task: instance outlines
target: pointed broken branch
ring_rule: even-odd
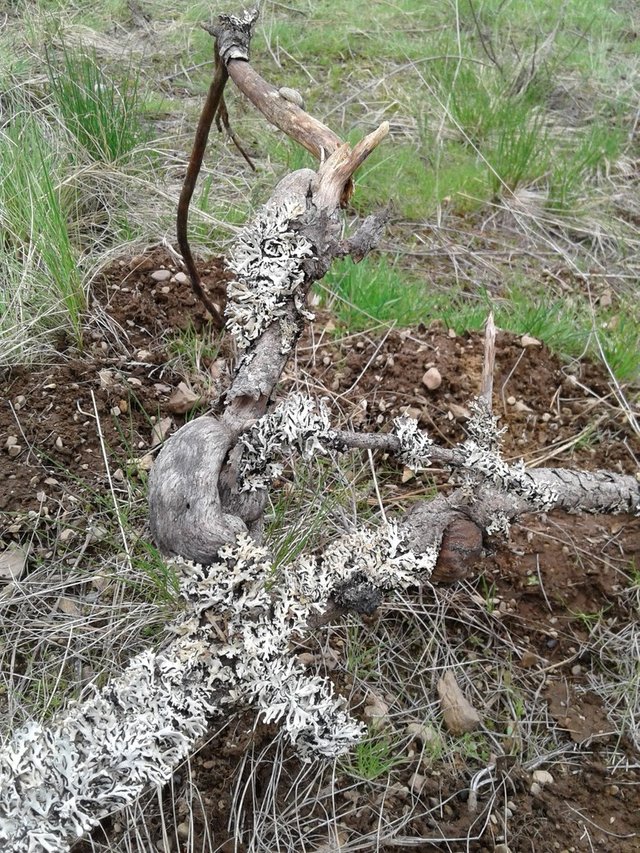
[[[489,413],[492,409],[493,379],[495,364],[495,348],[496,330],[493,317],[493,312],[491,311],[488,316],[485,328],[484,345],[484,356],[481,383],[480,398],[484,400]]]

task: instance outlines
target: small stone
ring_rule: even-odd
[[[449,328],[448,332],[448,336],[450,339],[454,339],[458,336],[457,335],[454,329],[450,328]]]
[[[5,445],[5,449],[9,449],[13,446],[17,445],[18,441],[18,440],[17,436],[13,435],[9,435],[6,440]]]
[[[531,413],[533,410],[526,404],[521,400],[516,402],[514,407],[515,411],[523,413]]]
[[[532,796],[539,796],[542,792],[542,787],[539,783],[535,782],[533,782],[530,787],[530,792]]]
[[[189,280],[187,275],[183,272],[177,272],[174,276],[175,281],[180,284],[184,285],[188,283]]]
[[[23,408],[26,403],[26,397],[23,395],[18,395],[14,401],[14,408],[19,411]]]
[[[549,784],[553,784],[554,778],[551,773],[545,770],[538,769],[533,772],[532,777],[533,781],[539,785],[544,786]]]
[[[497,844],[494,848],[494,853],[511,853],[511,851],[509,847],[505,844],[501,843],[502,844]]]
[[[170,418],[163,418],[153,426],[151,434],[151,446],[154,447],[162,443],[166,438],[173,425],[173,420]]]
[[[575,664],[571,669],[571,673],[575,676],[579,676],[582,672],[582,668],[580,664]]]
[[[468,420],[471,416],[469,411],[466,407],[453,403],[449,403],[449,411],[452,419],[459,420]]]
[[[50,486],[58,486],[60,482],[56,479],[52,477],[48,477],[44,480],[44,484]]]
[[[139,471],[150,471],[153,466],[154,462],[154,458],[152,453],[147,453],[137,460],[134,461]]]
[[[168,410],[175,414],[184,414],[192,410],[200,401],[200,396],[194,393],[184,382],[180,382],[177,388],[172,395],[168,402]]]
[[[15,458],[22,452],[22,448],[20,444],[16,444],[8,447],[8,453],[11,458]]]
[[[161,293],[166,294],[170,293],[171,289],[169,286],[163,286],[160,290]]]
[[[55,447],[59,450],[63,449],[64,445],[62,438],[59,435],[56,439],[55,443]]]
[[[171,277],[171,272],[165,269],[155,270],[152,274],[151,272],[151,277],[154,281],[159,282],[163,282],[168,281]]]
[[[129,377],[127,380],[128,384],[134,387],[138,388],[142,387],[142,381],[136,377]]]
[[[89,542],[92,543],[101,541],[107,537],[108,533],[107,529],[99,525],[95,525],[89,529]]]
[[[542,346],[541,341],[531,336],[527,335],[523,335],[520,340],[521,347],[525,348],[529,347]]]
[[[115,406],[110,409],[110,411],[111,415],[115,417],[119,417],[121,413],[121,410],[119,406]]]
[[[76,533],[72,528],[67,528],[62,530],[58,538],[60,542],[65,543],[69,542],[75,537]]]
[[[550,413],[546,412],[544,413],[543,413],[541,417],[542,421],[546,423],[550,420],[551,420],[552,416]]]
[[[184,822],[180,822],[176,828],[178,837],[181,839],[188,839],[190,831],[188,823]]]
[[[517,403],[516,398],[513,396],[509,396],[506,401],[508,405],[513,406]]]
[[[414,773],[409,780],[409,786],[415,793],[420,794],[424,787],[426,781],[425,777],[418,773]]]
[[[426,371],[422,378],[422,382],[429,391],[433,391],[439,388],[442,383],[442,378],[439,371],[436,367],[432,367]]]
[[[136,352],[136,357],[139,361],[146,362],[153,362],[153,357],[151,352],[145,349],[142,349]]]
[[[123,399],[121,399],[118,403],[118,409],[119,407],[121,413],[126,414],[129,410],[129,406],[127,401]]]
[[[603,293],[598,300],[600,307],[606,308],[607,307],[611,307],[612,303],[612,293],[610,289],[606,289]]]
[[[144,255],[135,255],[129,262],[129,268],[133,271],[147,271],[153,269],[154,264],[152,259]]]

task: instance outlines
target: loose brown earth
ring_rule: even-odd
[[[59,363],[42,368],[15,368],[0,379],[0,545],[28,539],[34,513],[62,517],[83,484],[106,491],[105,454],[113,479],[123,481],[148,469],[159,441],[195,414],[213,406],[227,374],[225,353],[186,284],[176,280],[173,258],[162,249],[110,267],[94,290],[95,308],[82,354],[63,346]],[[511,853],[585,850],[640,851],[640,775],[631,744],[617,741],[600,698],[591,690],[588,675],[593,663],[584,651],[590,614],[604,613],[613,630],[634,618],[622,596],[631,567],[640,572],[640,522],[626,517],[570,517],[556,514],[542,519],[527,518],[512,531],[510,542],[492,541],[478,570],[491,594],[493,611],[486,617],[497,638],[508,632],[520,651],[510,665],[537,677],[547,704],[550,725],[556,724],[566,745],[576,744],[576,754],[552,766],[554,782],[533,796],[530,773],[510,761],[507,740],[498,773],[514,807],[506,836]],[[435,439],[448,446],[464,438],[465,406],[478,390],[484,344],[478,335],[455,336],[440,325],[339,338],[330,318],[321,314],[301,343],[282,387],[302,384],[319,396],[329,396],[335,418],[363,429],[387,429],[393,417],[404,412],[417,418]],[[605,371],[597,365],[565,364],[541,346],[522,347],[522,340],[501,331],[497,340],[494,407],[507,427],[505,454],[554,466],[602,468],[635,474],[640,444],[614,402]],[[420,844],[384,846],[383,850],[495,851],[505,834],[498,818],[487,813],[481,789],[476,814],[468,806],[471,761],[449,764],[428,773],[418,794],[408,786],[417,767],[407,760],[394,776],[383,807],[389,818],[423,802],[401,835],[425,839]],[[259,750],[273,739],[274,730],[253,726],[253,717],[245,712],[192,758],[190,784],[179,770],[169,797],[180,832],[168,827],[174,849],[183,849],[184,822],[192,812],[197,850],[208,831],[213,836],[212,849],[241,850],[229,837],[228,821],[232,789],[247,747]],[[357,838],[374,830],[380,811],[374,784],[362,782],[344,798],[340,793],[333,802],[340,819],[340,839],[357,849]],[[416,478],[387,462],[392,471],[381,484],[381,497],[390,513],[399,509],[434,485],[448,489],[443,471]],[[206,343],[197,372],[189,368],[173,340],[192,328]],[[223,304],[225,275],[220,260],[202,263],[203,277],[213,298]],[[442,385],[428,392],[421,379],[431,365],[440,370]],[[292,755],[283,765],[280,792],[301,767]],[[614,745],[624,760],[615,772],[606,760]],[[122,830],[117,819],[105,822],[103,831],[115,838]],[[181,392],[175,394],[181,381],[187,383],[199,402]],[[475,589],[467,584],[456,593],[462,602]],[[158,283],[150,275],[164,267],[169,274]],[[459,623],[450,626],[454,640],[465,632]],[[189,802],[193,787],[202,793],[202,802]],[[155,842],[162,838],[159,826],[148,827]],[[374,642],[377,618],[366,623]],[[344,674],[337,683],[352,689]],[[257,779],[258,793],[267,780]]]

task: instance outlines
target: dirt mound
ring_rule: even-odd
[[[56,498],[67,488],[75,490],[78,478],[93,484],[104,484],[105,458],[118,479],[189,417],[206,409],[217,397],[220,369],[215,363],[219,353],[218,335],[166,250],[155,250],[145,255],[113,264],[97,282],[93,296],[94,314],[86,334],[84,350],[62,352],[60,362],[40,368],[15,367],[0,380],[0,451],[4,459],[0,471],[0,509],[21,518],[28,511],[46,511],[49,496]],[[223,306],[227,276],[221,258],[212,258],[202,269],[203,282],[213,299]],[[197,336],[205,343],[200,376],[186,376],[182,350]],[[178,387],[187,378],[193,397]]]

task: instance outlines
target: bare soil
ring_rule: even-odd
[[[123,479],[148,466],[159,440],[181,426],[185,420],[213,406],[224,381],[226,352],[188,288],[174,277],[178,267],[164,249],[112,265],[96,286],[84,351],[61,348],[59,363],[12,370],[0,378],[0,546],[29,537],[33,513],[54,515],[81,486],[106,490],[105,454],[112,476]],[[497,769],[512,806],[506,838],[511,853],[604,850],[626,853],[640,850],[640,766],[632,745],[620,740],[588,676],[597,664],[588,653],[589,617],[600,614],[614,630],[635,617],[623,595],[631,570],[640,571],[640,520],[626,517],[553,516],[525,519],[512,530],[510,540],[490,542],[478,573],[492,600],[486,618],[497,639],[507,634],[518,654],[504,664],[518,677],[535,679],[547,704],[549,723],[557,728],[569,751],[552,765],[553,783],[531,794],[532,772],[510,759],[509,741],[504,736]],[[388,429],[392,418],[404,412],[416,417],[437,441],[450,445],[464,438],[465,407],[479,388],[483,343],[479,335],[456,336],[440,325],[345,337],[322,311],[299,346],[282,388],[302,383],[319,396],[329,396],[337,418],[363,429]],[[520,338],[501,331],[497,338],[494,406],[506,427],[505,453],[547,465],[636,472],[640,444],[612,397],[606,372],[597,364],[564,363],[542,346],[523,346]],[[424,841],[386,846],[380,850],[495,851],[504,840],[504,826],[480,793],[476,812],[468,806],[470,776],[484,764],[468,760],[432,769],[418,794],[409,785],[416,768],[407,760],[395,774],[382,808],[373,784],[364,782],[330,801],[340,816],[341,839],[357,850],[357,838],[374,830],[382,812],[392,819],[412,805],[417,815],[401,833]],[[275,730],[254,724],[252,714],[242,713],[192,758],[189,775],[179,770],[165,796],[176,825],[167,827],[173,850],[185,849],[184,832],[174,829],[192,814],[196,849],[202,849],[208,833],[214,850],[243,850],[242,841],[228,830],[232,789],[242,778],[242,761],[247,749],[267,749]],[[416,477],[392,466],[391,473],[382,484],[382,498],[391,512],[422,496],[428,487],[448,488],[443,471]],[[176,358],[172,340],[192,327],[208,344],[196,374]],[[223,304],[225,275],[220,258],[201,262],[204,280],[214,301]],[[282,766],[276,809],[285,806],[287,784],[302,768],[291,754]],[[200,400],[186,412],[173,395],[184,381]],[[438,368],[443,384],[429,392],[421,379],[431,365]],[[117,837],[123,830],[116,815],[95,835]],[[452,639],[466,643],[470,629],[459,621],[450,625]],[[388,618],[389,610],[365,623],[373,643],[379,619]],[[457,593],[461,601],[479,588],[467,583]],[[160,283],[151,275],[164,267],[171,275]],[[148,827],[155,842],[162,839],[161,826]],[[267,777],[272,771],[267,754],[261,765]],[[613,747],[620,758],[615,769],[610,760]],[[268,789],[267,778],[257,781],[257,791]],[[344,674],[337,683],[352,690]],[[203,796],[191,801],[194,788]]]

